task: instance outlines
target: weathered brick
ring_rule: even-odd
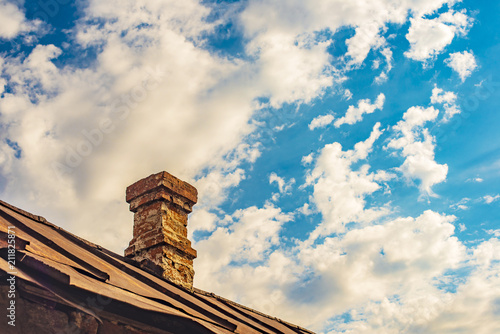
[[[188,216],[197,200],[197,192],[194,187],[165,172],[161,172],[150,176],[135,183],[127,188],[126,200],[130,205],[130,209],[134,214],[133,238],[125,251],[125,255],[149,267],[160,268],[162,276],[178,284],[191,289],[194,275],[193,262],[197,255],[196,251],[191,247],[191,243],[187,238],[187,232]]]

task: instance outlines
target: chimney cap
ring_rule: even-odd
[[[175,177],[167,172],[163,171],[149,176],[140,180],[126,188],[126,200],[129,204],[134,200],[146,194],[158,192],[165,189],[174,194],[180,196],[190,202],[191,207],[197,202],[197,189],[191,185]]]

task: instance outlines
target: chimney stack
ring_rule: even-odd
[[[192,210],[193,205],[197,203],[197,190],[189,184],[180,180],[166,172],[160,172],[138,181],[127,188],[126,193],[126,200],[130,205],[130,209],[134,214],[133,238],[125,252],[125,256],[133,259],[171,281],[192,290],[194,276],[193,261],[198,253],[191,247],[191,243],[187,237],[187,216]]]

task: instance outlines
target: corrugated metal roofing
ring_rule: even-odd
[[[16,276],[47,291],[59,301],[78,309],[99,319],[102,314],[117,313],[122,316],[126,313],[133,321],[146,321],[150,319],[147,324],[176,333],[313,333],[308,330],[251,309],[213,294],[197,289],[190,291],[149,273],[130,260],[76,236],[48,222],[43,218],[19,209],[0,200],[0,232],[4,237],[8,230],[8,226],[16,226]],[[6,259],[0,258],[0,271],[9,272],[9,266]],[[8,247],[0,242],[0,249]]]

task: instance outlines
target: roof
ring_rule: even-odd
[[[211,293],[196,289],[191,291],[146,271],[135,262],[72,234],[40,217],[24,211],[0,200],[0,249],[4,249],[0,262],[0,272],[9,273],[13,271],[7,260],[7,237],[9,226],[14,226],[16,255],[15,276],[30,287],[37,295],[79,310],[96,318],[116,317],[175,333],[314,333],[308,330],[251,309]]]

